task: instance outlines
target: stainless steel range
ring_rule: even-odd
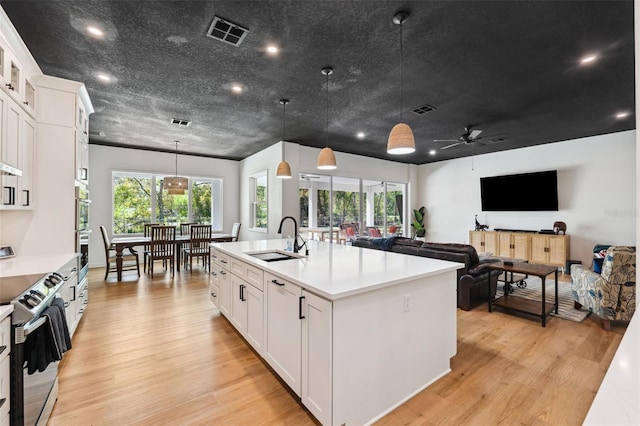
[[[57,271],[41,275],[31,275],[3,278],[0,288],[0,303],[11,303],[14,307],[12,318],[12,332],[13,346],[11,354],[11,425],[45,425],[57,398],[58,361],[39,364],[44,366],[29,374],[28,361],[33,362],[37,345],[34,341],[37,337],[36,329],[47,326],[47,310],[61,294],[62,290],[69,284],[75,288],[77,283],[78,259],[74,258]]]

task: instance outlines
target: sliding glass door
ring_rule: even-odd
[[[406,195],[407,185],[403,183],[387,182],[343,177],[301,173],[299,179],[300,214],[299,219],[303,232],[307,232],[309,237],[328,241],[345,243],[352,237],[362,235],[377,236],[400,235],[409,235],[410,229],[404,226],[406,210]]]

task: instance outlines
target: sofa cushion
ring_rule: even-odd
[[[479,258],[476,249],[472,246],[467,244],[455,243],[440,243],[426,242],[422,244],[422,248],[428,248],[436,250],[464,253],[469,256],[470,265],[467,266],[471,268],[475,266],[479,263]]]

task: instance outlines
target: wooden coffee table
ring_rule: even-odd
[[[541,318],[542,327],[546,327],[546,316],[552,312],[558,313],[558,269],[556,266],[540,264],[520,263],[515,262],[507,266],[503,262],[487,264],[489,276],[492,270],[497,270],[509,273],[514,273],[538,276],[541,280],[542,293],[540,301],[529,300],[515,295],[510,295],[507,290],[502,297],[488,301],[488,310],[492,313],[492,307],[497,306],[509,311],[515,311],[535,315]],[[555,273],[555,303],[550,303],[546,302],[545,287],[545,279],[550,273]]]

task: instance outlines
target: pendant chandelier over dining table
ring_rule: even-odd
[[[317,161],[317,168],[323,170],[332,170],[337,168],[336,160],[334,152],[328,145],[329,125],[329,76],[333,74],[333,69],[330,67],[326,67],[321,70],[322,74],[326,76],[326,89],[327,93],[326,112],[326,124],[325,147],[320,152]]]
[[[183,195],[188,187],[188,178],[178,176],[178,150],[177,146],[179,141],[175,140],[175,176],[169,176],[164,178],[164,187],[169,195]]]
[[[401,57],[400,64],[400,122],[393,127],[388,138],[387,153],[395,155],[401,155],[415,152],[415,141],[413,133],[409,125],[403,122],[403,117],[402,113],[403,105],[403,57],[402,30],[403,24],[409,17],[409,11],[402,11],[395,14],[392,20],[394,24],[400,25],[400,53]]]

